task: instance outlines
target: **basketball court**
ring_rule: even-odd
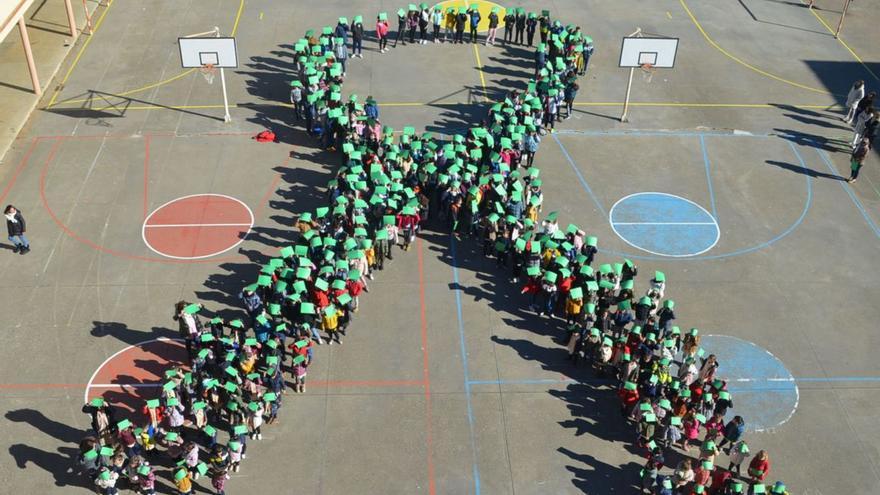
[[[536,160],[544,185],[545,209],[599,237],[599,264],[634,260],[642,275],[663,270],[681,328],[698,327],[732,381],[737,413],[747,418],[751,449],[766,448],[774,461],[770,478],[784,480],[792,493],[873,493],[880,481],[874,422],[880,372],[872,351],[879,344],[868,306],[879,299],[880,175],[876,153],[870,155],[857,184],[847,184],[849,128],[839,120],[841,96],[856,78],[880,87],[873,27],[880,18],[868,4],[853,3],[840,41],[822,25],[837,22],[838,3],[822,0],[814,13],[794,2],[630,1],[523,3],[526,10],[550,9],[554,16],[581,26],[597,45],[572,116],[543,138]],[[296,124],[288,104],[292,44],[306,31],[362,14],[370,34],[375,13],[388,11],[394,34],[396,5],[378,2],[299,3],[222,0],[207,8],[199,2],[159,2],[149,7],[118,0],[96,12],[94,36],[83,38],[2,164],[0,196],[25,212],[33,252],[23,257],[2,250],[0,295],[7,303],[5,344],[0,351],[0,404],[7,420],[0,427],[0,438],[10,457],[0,469],[11,490],[44,493],[87,493],[81,478],[67,468],[89,424],[82,401],[101,395],[135,416],[184,354],[171,313],[177,300],[201,301],[212,315],[241,317],[238,292],[255,279],[260,266],[296,237],[292,229],[297,214],[325,203],[324,187],[338,165],[338,155],[320,151]],[[227,491],[346,493],[608,494],[634,492],[643,460],[630,446],[635,434],[619,418],[615,392],[588,370],[566,362],[561,323],[538,318],[478,245],[429,230],[372,281],[344,346],[318,347],[306,394],[286,397],[279,424],[265,429]],[[407,45],[379,55],[368,36],[363,59],[349,59],[344,96],[375,97],[384,124],[450,134],[483,117],[486,103],[524,85],[533,72],[533,50],[517,46]],[[266,129],[276,132],[278,143],[259,143],[251,137]],[[627,124],[620,122],[628,92]]]

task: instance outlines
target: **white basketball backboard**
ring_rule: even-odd
[[[194,37],[186,38],[182,37],[178,39],[182,68],[196,68],[210,64],[217,68],[237,68],[237,58],[235,38],[227,37]]]
[[[678,44],[678,38],[624,37],[623,39],[619,65],[621,67],[640,67],[646,64],[649,64],[656,68],[673,68]]]

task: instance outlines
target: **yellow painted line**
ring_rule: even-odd
[[[107,97],[121,97],[126,96],[151,89],[169,83],[186,76],[195,71],[195,68],[191,68],[167,79],[145,86],[120,93],[111,95],[107,95]],[[94,100],[91,98],[79,98],[81,99],[64,100],[58,103],[56,107],[63,107]]]
[[[113,0],[109,0],[106,8],[96,23],[89,36],[83,44],[70,67],[68,69],[60,83],[57,85],[49,102],[46,108],[51,108],[55,102],[61,90],[71,75],[86,49],[89,45],[100,27],[113,4]]]
[[[668,11],[667,10],[666,14],[669,19],[672,19],[672,16],[670,12]]]
[[[837,40],[862,66],[874,79],[880,81],[880,77],[872,71],[846,42],[838,35]],[[821,16],[815,9],[808,9],[817,20],[833,35],[835,31]]]
[[[234,37],[237,31],[239,24],[240,19],[244,8],[245,3],[244,0],[240,0],[239,8],[237,12],[232,30],[230,36]]]
[[[811,104],[805,105],[779,104],[725,103],[689,103],[667,102],[631,102],[629,106],[642,107],[689,108],[731,108],[754,109],[777,109],[781,106],[804,109],[823,109],[839,107],[839,105],[815,105]],[[196,105],[141,105],[124,107],[122,111],[133,110],[183,110],[206,109],[221,109],[225,107],[220,104]],[[292,108],[292,104],[276,102],[274,103],[239,103],[230,105],[231,107],[247,109],[257,107],[279,107]],[[577,102],[574,106],[589,107],[622,107],[624,102]],[[391,103],[380,103],[379,107],[397,107],[430,106],[435,104],[412,102],[393,102]],[[88,110],[97,111],[115,110],[117,106],[108,105],[104,107],[86,109]]]
[[[476,42],[473,46],[474,52],[476,59],[479,74],[483,92],[483,98],[484,102],[488,102],[489,100],[484,74],[482,69],[482,65],[477,45]]]
[[[689,103],[667,102],[630,102],[630,106],[652,107],[705,108],[741,108],[778,109],[781,107],[789,107],[805,109],[825,109],[839,107],[837,104],[817,105],[801,105],[779,104],[757,103]],[[602,107],[600,106],[623,106],[623,102],[576,102],[574,106]]]
[[[72,72],[86,48],[91,41],[92,37],[112,5],[112,0],[96,24],[92,34],[86,41],[61,83],[57,88],[55,92],[46,109],[54,107],[58,95]],[[190,68],[176,75],[164,80],[113,95],[116,96],[125,96],[149,90],[172,82],[182,78],[194,72],[196,68]],[[235,18],[231,36],[235,36],[244,7],[244,0],[240,0],[240,4]],[[88,101],[90,99],[75,99],[60,102],[59,105],[71,105]]]
[[[724,55],[747,68],[759,74],[783,83],[809,91],[825,94],[833,94],[826,90],[809,86],[792,81],[763,70],[737,57],[726,50],[713,40],[707,33],[693,14],[684,0],[679,0],[681,5],[693,23],[704,37],[708,43]]]

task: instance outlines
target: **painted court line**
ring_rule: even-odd
[[[144,225],[145,228],[157,228],[180,227],[229,227],[244,226],[249,227],[253,226],[249,223],[192,223],[190,224],[154,224]]]
[[[839,181],[840,185],[848,194],[854,204],[860,212],[868,225],[873,231],[877,237],[880,237],[880,229],[871,217],[868,212],[853,191],[851,186],[844,181]],[[816,151],[824,162],[829,170],[836,175],[840,175],[838,171],[829,158],[827,152],[816,147]]]
[[[711,178],[710,169],[710,160],[709,162],[707,147],[705,141],[705,137],[702,133],[699,138],[700,140],[701,150],[705,168],[707,179],[708,189],[710,197],[710,202],[712,210],[712,216],[716,223],[718,222],[718,218],[715,199],[714,191]]]
[[[880,376],[854,376],[850,377],[844,376],[842,377],[796,377],[786,378],[782,377],[778,378],[738,378],[726,380],[730,383],[760,383],[764,382],[769,383],[835,383],[858,382],[880,382]],[[472,385],[527,385],[550,384],[612,384],[617,382],[613,379],[593,379],[581,380],[568,378],[570,379],[527,379],[505,380],[473,380],[468,383]],[[764,390],[750,388],[742,390]]]
[[[588,193],[594,202],[602,216],[606,218],[607,213],[595,194],[593,192],[586,180],[574,162],[573,159],[565,147],[555,134],[551,134],[554,140],[560,148],[569,164],[579,180],[582,186]]]
[[[417,238],[418,260],[419,288],[421,332],[421,343],[423,359],[423,377],[426,424],[425,428],[429,490],[430,495],[436,495],[435,471],[433,459],[432,406],[429,366],[429,353],[427,332],[428,326],[426,315],[426,306],[423,254],[423,239]]]
[[[615,225],[716,225],[716,222],[614,222]]]
[[[465,339],[462,309],[460,281],[458,271],[456,251],[456,242],[454,236],[449,235],[453,274],[453,281],[456,287],[454,292],[455,296],[457,320],[460,343],[460,349],[462,366],[464,378],[464,383],[469,429],[469,437],[471,446],[475,495],[480,495],[480,478],[479,469],[477,461],[477,452],[475,436],[475,423],[471,395],[471,382],[469,377],[467,351]]]

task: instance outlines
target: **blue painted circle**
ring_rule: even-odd
[[[719,362],[718,377],[727,381],[734,406],[728,413],[728,420],[737,414],[745,418],[748,431],[761,431],[776,427],[788,421],[796,410],[799,399],[799,391],[792,375],[781,361],[767,350],[751,342],[734,337],[718,335],[706,335],[701,340],[701,346],[706,350],[706,355],[715,354]]]
[[[671,194],[655,192],[645,192],[629,195],[617,201],[609,212],[609,222],[615,233],[629,245],[655,255],[673,257],[689,257],[704,253],[716,245],[720,237],[720,229],[714,217],[702,207],[693,201]]]

